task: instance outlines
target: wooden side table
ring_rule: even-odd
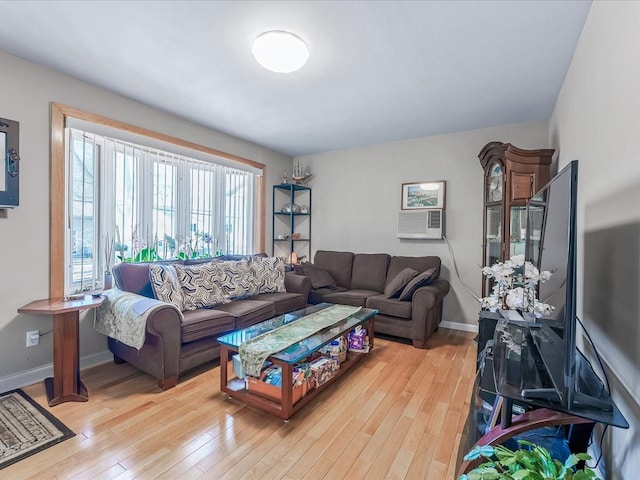
[[[18,313],[44,314],[53,315],[53,377],[46,378],[44,382],[49,406],[54,406],[64,402],[73,401],[79,402],[88,400],[88,391],[80,379],[79,368],[79,311],[95,308],[102,304],[106,298],[86,295],[82,299],[74,300],[65,300],[60,298],[36,300],[18,309]]]

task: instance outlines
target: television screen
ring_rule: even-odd
[[[553,379],[563,404],[570,405],[572,401],[573,389],[570,384],[575,377],[575,316],[576,294],[576,217],[578,160],[575,160],[565,167],[545,186],[530,199],[527,206],[527,214],[528,224],[525,257],[541,271],[547,270],[553,273],[548,281],[539,284],[538,299],[554,307],[552,313],[544,320],[550,327],[549,332],[551,339],[544,338],[536,342],[546,362],[550,374]],[[554,358],[559,360],[561,364],[550,364],[544,353],[545,349],[554,349]]]
[[[554,307],[552,313],[533,322],[512,321],[507,318],[497,323],[494,339],[494,380],[498,393],[509,398],[580,415],[601,422],[626,428],[628,424],[611,399],[607,390],[587,360],[576,347],[576,270],[577,266],[576,245],[577,180],[578,160],[567,165],[546,185],[530,199],[527,205],[527,224],[525,258],[542,271],[546,270],[552,272],[550,279],[538,285],[538,299]]]

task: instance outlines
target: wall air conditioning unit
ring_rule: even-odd
[[[427,209],[429,210],[402,211],[398,212],[397,237],[401,239],[442,239],[444,230],[444,209]]]

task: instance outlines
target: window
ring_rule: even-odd
[[[177,258],[204,258],[224,254],[247,254],[255,252],[256,174],[249,171],[202,159],[189,157],[73,128],[67,128],[68,215],[70,219],[65,237],[67,265],[65,274],[66,292],[89,290],[101,283],[104,271],[115,263],[150,261]]]

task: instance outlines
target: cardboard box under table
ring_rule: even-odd
[[[251,392],[265,397],[271,399],[280,401],[282,398],[282,389],[278,386],[271,385],[255,377],[246,377],[247,389]],[[293,392],[293,404],[297,403],[307,392],[308,388],[308,382],[305,381],[303,384],[298,385],[294,385]]]
[[[280,366],[276,365],[270,365],[262,371],[260,378],[246,376],[246,386],[248,391],[279,401],[282,400],[282,370]],[[307,380],[309,370],[307,366],[296,366],[293,370],[293,405],[306,394],[310,384]]]

